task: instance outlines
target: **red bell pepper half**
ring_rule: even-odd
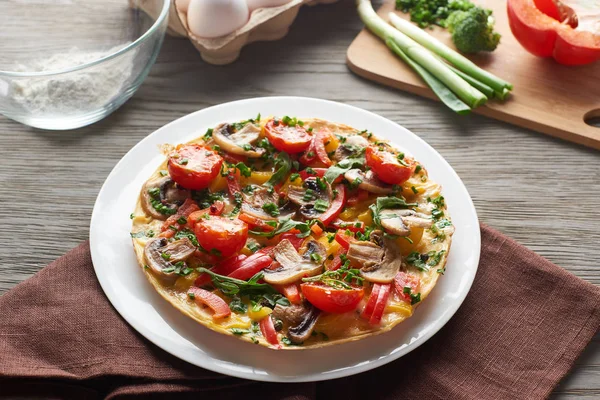
[[[509,24],[512,32],[515,37],[526,50],[539,57],[552,57],[559,63],[565,65],[581,65],[590,63],[600,59],[600,30],[591,28],[594,23],[598,26],[600,19],[600,10],[594,8],[593,2],[587,2],[583,0],[566,0],[562,2],[558,0],[508,0],[507,5]],[[585,24],[578,19],[577,10],[587,17]]]

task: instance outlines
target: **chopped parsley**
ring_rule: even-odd
[[[230,302],[229,304],[229,308],[234,312],[238,314],[245,314],[247,311],[247,305],[241,301],[240,297],[236,296],[234,296]]]
[[[194,246],[199,247],[199,244],[195,235],[191,230],[187,229],[185,229],[178,231],[174,236],[174,240],[179,240],[184,238],[188,238]]]
[[[438,265],[442,257],[445,252],[445,250],[438,251],[440,252],[433,251],[423,254],[421,254],[415,251],[411,252],[406,258],[407,264],[414,266],[422,271],[428,271],[429,267]]]
[[[203,140],[206,141],[210,140],[211,137],[212,139],[213,132],[213,128],[209,128],[206,132],[204,136],[203,135]]]
[[[251,175],[252,170],[247,165],[242,162],[240,162],[235,165],[235,168],[239,170],[241,175],[245,177],[250,177]]]
[[[316,210],[318,212],[322,213],[328,210],[329,206],[329,202],[326,201],[321,199],[317,199],[314,205],[314,210]]]
[[[346,259],[343,259],[344,263],[342,267],[337,270],[328,270],[319,275],[302,279],[303,282],[321,282],[335,289],[352,289],[351,283],[361,286],[363,283],[363,279],[360,275],[360,269],[350,269],[349,266],[350,262]]]
[[[187,218],[184,216],[182,216],[178,218],[177,223],[182,224],[180,225],[185,225],[187,222]]]
[[[266,213],[274,217],[280,215],[280,211],[278,207],[275,203],[267,203],[263,205],[262,208]]]

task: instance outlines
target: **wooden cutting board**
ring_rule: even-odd
[[[474,112],[594,148],[600,149],[600,127],[588,125],[584,120],[600,117],[600,62],[586,66],[572,67],[561,66],[552,60],[535,57],[524,50],[512,35],[508,23],[505,1],[501,0],[485,1],[485,7],[492,9],[496,20],[496,30],[502,34],[501,43],[493,53],[471,57],[472,61],[496,75],[512,83],[514,87],[511,97],[502,104],[493,99],[486,106],[478,108]],[[364,28],[350,46],[347,52],[347,62],[351,70],[363,77],[390,86],[426,97],[436,99],[435,95],[410,68],[392,54],[381,40]],[[453,48],[449,34],[446,30],[436,27],[430,33]],[[394,1],[388,1],[377,11],[387,21],[389,12],[394,10]],[[398,15],[408,19],[409,15],[396,11]]]

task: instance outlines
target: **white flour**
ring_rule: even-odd
[[[130,52],[113,61],[105,62],[95,67],[59,75],[36,78],[26,78],[13,81],[11,87],[13,100],[29,112],[39,114],[69,114],[95,111],[108,103],[120,93],[121,89],[128,80],[131,74],[133,66],[132,60],[135,52]],[[54,71],[77,66],[91,62],[113,53],[127,45],[127,43],[112,48],[104,52],[83,52],[75,47],[66,53],[56,54],[49,58],[37,60],[29,65],[18,65],[15,71],[32,72]]]

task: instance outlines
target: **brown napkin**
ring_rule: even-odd
[[[470,294],[457,313],[444,328],[425,344],[401,359],[371,371],[352,377],[318,383],[290,384],[258,383],[225,376],[198,368],[177,359],[148,342],[121,319],[104,296],[94,274],[87,243],[82,244],[0,298],[0,396],[38,396],[42,398],[115,399],[140,397],[163,398],[197,398],[203,394],[221,399],[259,398],[268,399],[367,398],[404,399],[426,399],[449,398],[480,399],[518,398],[536,399],[546,397],[565,374],[600,326],[600,289],[570,274],[489,227],[482,226],[482,249],[480,267]]]

